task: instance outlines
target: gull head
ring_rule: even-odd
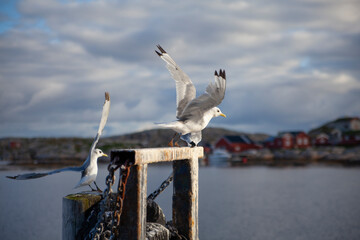
[[[213,109],[214,113],[214,117],[223,116],[221,117],[226,117],[226,115],[222,113],[220,109],[218,107],[214,107]]]
[[[103,152],[102,150],[98,149],[94,149],[93,153],[94,155],[95,157],[96,155],[96,159],[103,156],[108,157],[108,155],[104,153]]]

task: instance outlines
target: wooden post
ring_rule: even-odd
[[[173,161],[174,180],[173,187],[174,187],[173,198],[173,221],[174,227],[176,227],[181,235],[184,235],[187,239],[192,240],[198,240],[198,159],[196,155],[190,159],[179,161]]]
[[[145,239],[145,226],[146,212],[143,211],[146,209],[146,174],[147,164],[159,162],[173,161],[174,181],[173,210],[173,221],[174,225],[182,235],[186,236],[190,240],[198,240],[198,158],[203,158],[203,148],[199,147],[193,148],[184,147],[180,148],[133,149],[123,150],[111,150],[111,161],[116,164],[121,165],[127,161],[135,165],[131,169],[130,177],[127,184],[123,213],[121,217],[120,229],[121,239],[135,240],[136,239]]]
[[[145,239],[146,233],[146,217],[147,185],[147,164],[142,165],[136,165],[131,167],[129,176],[126,187],[124,203],[123,210],[121,217],[120,224],[120,239],[136,240],[141,240]]]
[[[173,161],[174,181],[173,208],[173,223],[180,233],[190,240],[198,240],[198,158],[203,158],[203,147],[197,147],[193,148],[185,147],[180,148],[166,148],[144,149],[111,150],[111,160],[113,164],[122,165],[127,161],[132,164],[129,177],[127,182],[123,210],[120,220],[120,239],[133,240],[141,240],[146,239],[147,179],[147,165],[151,163]],[[84,200],[77,195],[69,195],[63,199],[63,239],[78,239],[78,231],[82,228],[91,207],[101,199],[101,195],[95,196],[90,193]],[[168,235],[166,230],[162,237],[166,240]]]
[[[79,239],[79,234],[78,236],[80,230],[84,230],[84,224],[93,206],[97,204],[101,199],[101,193],[80,193],[78,194],[70,194],[63,198],[63,208],[62,219],[63,223],[62,232],[62,240],[74,240]]]
[[[135,165],[139,165],[155,163],[160,162],[166,162],[185,159],[198,158],[203,158],[203,147],[196,147],[192,148],[186,147],[168,147],[166,148],[157,148],[135,149],[129,149],[123,150],[125,149],[113,150],[111,152],[111,161],[115,164],[122,165],[127,160]]]

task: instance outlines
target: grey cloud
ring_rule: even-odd
[[[175,85],[163,63],[154,52],[156,44],[161,44],[190,76],[201,95],[209,81],[213,81],[214,69],[225,68],[228,76],[228,85],[225,101],[219,106],[230,117],[212,120],[213,126],[224,126],[238,130],[275,133],[282,129],[298,129],[307,130],[312,126],[343,115],[360,115],[358,43],[360,38],[359,16],[355,11],[357,1],[271,1],[197,1],[168,2],[96,1],[87,3],[34,0],[20,0],[18,6],[21,18],[15,28],[0,34],[0,107],[1,136],[18,135],[70,135],[93,136],[86,128],[96,128],[105,90],[111,92],[112,104],[106,134],[112,135],[150,127],[155,122],[162,122],[175,119]],[[35,26],[37,21],[44,21],[45,28]]]

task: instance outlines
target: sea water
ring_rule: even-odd
[[[199,174],[199,238],[204,240],[271,239],[327,239],[360,239],[360,168],[352,168],[321,166],[275,168],[267,167],[200,167]],[[68,194],[88,190],[87,188],[73,189],[80,177],[80,173],[72,172],[66,172],[38,179],[23,181],[15,181],[4,177],[23,173],[31,171],[26,169],[16,171],[0,171],[0,239],[32,239],[36,240],[49,239],[61,239],[62,223],[62,198]],[[155,190],[171,172],[171,165],[151,166],[148,170],[148,194]],[[168,189],[158,197],[157,201],[164,210],[167,220],[171,220],[171,204],[172,184]],[[106,166],[101,164],[97,181],[100,188],[104,189],[104,180],[107,174]]]

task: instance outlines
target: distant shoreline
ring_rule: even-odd
[[[318,166],[339,167],[360,167],[360,161],[342,160],[317,160],[295,159],[257,159],[251,158],[245,163],[237,161],[223,161],[221,165],[210,162],[208,164],[204,164],[204,160],[200,160],[200,166],[205,167],[209,166],[212,167],[221,167],[225,166],[232,167],[254,167],[258,166],[273,167],[314,167]],[[51,169],[56,169],[71,166],[79,166],[82,164],[78,162],[73,162],[73,165],[69,162],[59,163],[61,162],[51,163],[43,163],[37,164],[21,162],[23,163],[11,163],[7,162],[10,164],[0,164],[0,171],[32,170]],[[98,165],[106,165],[110,162],[105,161],[101,161]],[[170,161],[167,165],[171,165]]]

